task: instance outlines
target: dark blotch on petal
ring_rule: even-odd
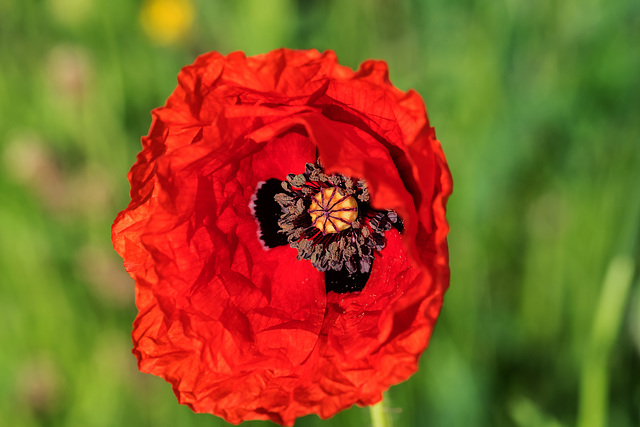
[[[278,222],[282,214],[282,208],[275,200],[275,195],[283,192],[282,181],[273,178],[268,180],[257,189],[254,204],[254,212],[259,224],[260,232],[260,237],[266,247],[271,248],[283,245],[288,245],[289,243],[285,234],[279,232],[281,229]]]
[[[325,271],[325,284],[326,292],[344,293],[361,291],[367,282],[371,273],[371,269],[365,273],[358,271],[350,274],[346,267],[345,267],[338,271],[332,270]]]

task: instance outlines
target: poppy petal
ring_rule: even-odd
[[[415,373],[419,356],[428,344],[449,282],[445,206],[453,184],[441,146],[429,124],[421,97],[414,92],[401,92],[390,83],[386,63],[366,60],[357,72],[338,64],[334,52],[279,50],[249,58],[239,51],[225,56],[214,52],[201,56],[178,75],[178,86],[164,107],[152,111],[153,123],[128,177],[131,184],[131,204],[116,217],[111,233],[114,246],[134,280],[138,313],[132,334],[139,370],[161,376],[171,383],[179,401],[196,411],[216,414],[235,424],[248,419],[266,419],[292,426],[296,418],[314,412],[325,419],[354,404],[367,405],[380,401],[382,391]],[[405,226],[385,232],[386,246],[376,254],[366,285],[359,291],[340,293],[331,290],[347,290],[365,278],[319,272],[309,261],[297,259],[297,251],[261,230],[255,218],[277,207],[269,202],[277,182],[304,171],[306,163],[315,163],[319,155],[326,173],[338,173],[367,180],[372,208],[395,210]],[[255,209],[256,188],[265,210]],[[259,238],[273,242],[266,251]]]

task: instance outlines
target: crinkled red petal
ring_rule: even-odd
[[[333,52],[280,50],[247,59],[242,53],[204,55],[180,72],[178,86],[163,108],[154,111],[150,134],[143,139],[143,149],[129,175],[132,201],[117,217],[112,230],[113,243],[136,282],[136,302],[139,312],[133,329],[134,350],[141,370],[163,377],[172,384],[178,398],[197,412],[211,412],[235,424],[248,419],[266,419],[291,426],[297,417],[314,412],[325,418],[353,404],[368,405],[380,400],[382,391],[412,375],[432,333],[448,283],[445,204],[451,189],[451,179],[441,147],[429,125],[422,100],[415,92],[401,92],[390,84],[385,63],[367,60],[356,73],[338,64]],[[376,257],[370,279],[362,292],[346,294],[325,293],[323,275],[308,262],[296,260],[297,251],[289,247],[262,249],[250,205],[257,184],[273,177],[283,181],[288,173],[302,173],[306,162],[314,162],[318,152],[327,171],[366,178],[369,184],[374,207],[397,210],[405,222],[405,233],[387,232],[387,245]]]

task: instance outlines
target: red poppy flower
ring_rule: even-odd
[[[178,86],[164,107],[154,110],[150,134],[142,139],[143,148],[129,174],[132,203],[117,216],[112,231],[114,245],[136,283],[136,302],[139,312],[133,327],[134,351],[141,371],[161,376],[172,384],[179,401],[197,412],[211,412],[235,424],[248,419],[265,419],[291,426],[297,417],[316,412],[324,419],[353,404],[370,405],[380,400],[382,391],[412,375],[433,330],[449,280],[445,202],[453,186],[443,153],[428,122],[423,102],[417,93],[400,91],[390,84],[385,62],[365,61],[357,72],[338,64],[334,52],[280,50],[259,56],[204,54],[178,74]]]

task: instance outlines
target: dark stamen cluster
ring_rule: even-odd
[[[273,199],[282,207],[282,213],[277,223],[286,236],[290,246],[298,250],[298,259],[309,260],[319,271],[340,270],[346,269],[349,274],[370,272],[375,252],[384,249],[386,242],[384,233],[394,226],[400,229],[402,225],[398,215],[392,210],[379,211],[370,207],[367,186],[365,180],[357,180],[338,174],[326,175],[318,165],[308,163],[303,174],[287,175],[287,180],[282,182],[282,192],[277,193]],[[310,212],[316,214],[317,208],[311,209],[315,195],[321,194],[328,188],[337,188],[324,193],[335,195],[338,191],[343,195],[335,200],[342,201],[350,195],[357,203],[357,215],[349,219],[347,227],[330,233],[325,228],[316,226],[317,218],[313,220]],[[334,204],[327,204],[327,211]],[[352,211],[352,209],[340,209],[340,211]],[[318,200],[325,200],[318,196]]]

